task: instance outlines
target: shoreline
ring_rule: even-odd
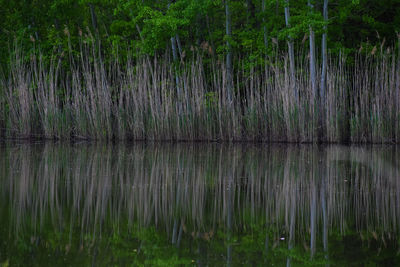
[[[33,143],[46,143],[63,144],[68,143],[72,145],[77,143],[100,144],[110,144],[114,145],[125,144],[164,144],[168,145],[191,144],[195,145],[200,144],[211,145],[215,144],[220,145],[259,145],[257,144],[266,145],[281,145],[294,146],[298,145],[317,146],[328,146],[332,145],[347,146],[399,146],[400,143],[396,142],[312,142],[306,141],[302,142],[258,140],[204,140],[206,139],[198,140],[192,140],[180,139],[176,140],[166,139],[159,139],[155,140],[149,139],[114,139],[108,140],[102,139],[80,138],[63,139],[47,138],[0,138],[0,143],[22,143],[26,144]]]

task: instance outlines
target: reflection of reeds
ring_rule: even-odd
[[[326,239],[328,232],[337,231],[342,234],[351,231],[368,233],[375,238],[387,238],[386,233],[399,233],[399,222],[400,184],[398,180],[397,151],[385,148],[377,149],[350,148],[335,146],[322,149],[308,146],[291,148],[271,147],[261,148],[221,146],[198,147],[194,145],[114,147],[110,146],[56,146],[32,147],[23,145],[0,149],[0,172],[3,185],[0,198],[9,204],[11,221],[15,231],[19,232],[29,226],[38,231],[44,227],[44,223],[49,219],[56,231],[62,231],[66,225],[79,225],[83,237],[86,233],[95,238],[103,232],[102,228],[115,227],[127,223],[132,227],[142,227],[153,225],[167,229],[173,236],[172,241],[176,243],[183,231],[208,232],[227,227],[233,231],[254,223],[265,222],[278,235],[273,238],[277,240],[283,235],[291,244],[297,238],[310,238],[311,251],[315,251],[316,237]]]
[[[69,69],[62,68],[61,59],[56,58],[45,61],[40,55],[33,55],[29,64],[25,62],[17,46],[14,52],[15,56],[11,59],[9,75],[0,77],[0,129],[6,129],[7,137],[40,137],[66,139],[70,138],[155,140],[232,140],[311,142],[321,141],[332,142],[400,142],[399,107],[399,79],[400,66],[397,60],[400,56],[393,52],[383,51],[375,55],[356,55],[354,64],[348,65],[345,57],[331,58],[329,63],[325,98],[320,101],[312,94],[306,59],[299,54],[295,83],[298,94],[292,90],[293,78],[288,72],[287,56],[271,58],[265,66],[248,67],[238,63],[235,74],[235,86],[233,102],[227,101],[226,90],[226,71],[224,63],[214,61],[204,64],[200,55],[195,55],[177,68],[171,61],[168,54],[162,56],[133,58],[129,57],[122,62],[115,59],[104,58],[96,45],[82,42],[78,55],[70,55],[69,60],[63,59]],[[174,84],[178,68],[183,91]]]

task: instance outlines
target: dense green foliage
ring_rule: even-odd
[[[67,51],[69,35],[73,48],[78,46],[79,34],[96,33],[103,43],[108,42],[126,49],[152,54],[156,52],[161,53],[170,45],[169,39],[178,33],[183,49],[187,55],[192,50],[198,48],[205,50],[214,55],[222,55],[225,51],[225,17],[224,0],[161,0],[157,1],[145,0],[58,0],[54,1],[44,0],[27,1],[23,0],[11,1],[1,0],[0,5],[0,28],[2,33],[0,37],[1,57],[3,63],[7,57],[10,45],[16,39],[23,43],[24,51],[39,47],[48,54],[56,45]],[[279,49],[285,49],[284,41],[289,34],[299,45],[304,44],[304,39],[308,33],[308,26],[312,25],[318,38],[321,34],[324,23],[322,16],[322,1],[314,0],[314,11],[311,13],[306,0],[290,1],[291,29],[285,28],[284,12],[285,0],[265,0],[265,12],[262,7],[262,1],[252,0],[230,1],[232,17],[232,43],[236,55],[249,56],[253,60],[261,59],[265,51],[270,55],[279,42]],[[400,0],[336,0],[329,3],[328,47],[334,51],[341,49],[349,52],[357,50],[362,46],[371,49],[376,45],[384,43],[393,45],[397,39],[396,33],[400,31]],[[263,26],[267,26],[268,46],[266,50],[263,38]]]

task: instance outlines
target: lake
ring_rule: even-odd
[[[319,265],[328,266],[373,266],[377,265],[400,266],[400,241],[398,237],[400,228],[400,150],[395,146],[341,146],[241,144],[230,145],[216,144],[133,144],[105,145],[82,143],[69,144],[57,143],[14,143],[0,143],[0,266],[121,266],[156,265],[160,266],[183,265],[214,266],[262,265],[289,266]]]

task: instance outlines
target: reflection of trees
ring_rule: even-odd
[[[264,236],[266,249],[272,249],[284,240],[291,251],[297,241],[308,245],[312,256],[316,253],[318,243],[327,252],[329,233],[343,235],[352,230],[367,239],[387,240],[399,232],[400,182],[397,177],[398,172],[394,163],[398,161],[399,156],[396,151],[387,149],[357,149],[334,146],[321,150],[310,146],[283,147],[267,146],[262,148],[239,146],[154,145],[125,147],[115,146],[77,146],[49,145],[34,147],[22,145],[1,150],[0,164],[2,183],[0,199],[8,203],[12,232],[19,233],[28,227],[39,233],[49,218],[53,229],[60,232],[68,232],[70,241],[74,232],[78,231],[82,242],[89,235],[95,241],[108,229],[115,231],[127,224],[133,229],[154,226],[167,232],[170,242],[179,246],[183,235],[210,240],[222,229],[228,239],[227,262],[231,263],[233,236],[255,225],[267,225],[268,230]]]

